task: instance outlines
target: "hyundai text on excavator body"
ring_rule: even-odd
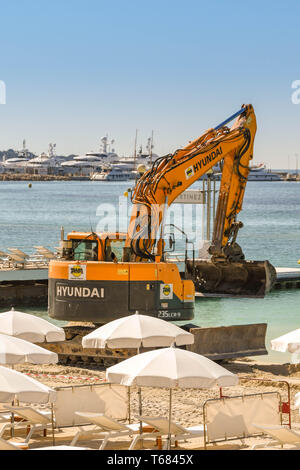
[[[171,155],[159,158],[139,179],[132,194],[133,209],[127,233],[91,233],[71,232],[61,243],[61,257],[50,262],[49,271],[49,315],[55,319],[102,324],[137,311],[172,321],[192,320],[194,314],[195,289],[204,294],[212,294],[263,297],[270,289],[274,280],[275,269],[266,261],[246,261],[242,251],[236,241],[238,231],[242,224],[236,220],[241,209],[249,171],[249,163],[253,156],[253,147],[256,130],[256,118],[252,105],[243,105],[241,110],[216,128],[206,131],[203,135]],[[211,260],[187,259],[185,273],[180,273],[176,264],[165,259],[164,225],[167,208],[175,201],[177,197],[219,162],[222,162],[222,175],[212,241],[209,251]],[[230,129],[226,125],[232,118],[237,118]]]

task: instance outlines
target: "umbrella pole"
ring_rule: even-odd
[[[130,385],[128,388],[128,419],[130,425],[131,423],[131,394]]]
[[[138,388],[139,402],[139,416],[143,415],[142,414],[142,402],[141,391],[141,387]],[[142,421],[143,420],[140,420],[140,423],[139,432],[141,436],[143,432]],[[143,441],[144,440],[140,439],[140,447],[142,450],[143,446]]]
[[[141,387],[138,388],[139,406],[139,416],[142,416],[142,400],[141,391]],[[141,436],[143,432],[142,424],[142,420],[140,420],[139,432]],[[142,450],[143,446],[143,441],[144,440],[140,439],[140,447]],[[140,353],[140,349],[138,346],[137,351],[138,356]]]
[[[141,387],[138,388],[139,402],[139,416],[143,415],[142,414],[142,400],[141,391]],[[140,430],[142,434],[142,421],[140,421]]]
[[[55,440],[54,423],[54,405],[55,404],[51,403],[51,413],[52,429],[52,438],[53,446],[55,446]]]
[[[10,436],[13,437],[14,437],[14,414],[12,411],[11,416],[11,423]],[[15,400],[13,400],[11,404],[12,404],[13,407],[15,404]]]
[[[170,387],[169,394],[169,421],[168,438],[168,444],[167,446],[168,450],[171,450],[171,428],[172,410],[172,390]]]

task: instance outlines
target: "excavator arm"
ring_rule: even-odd
[[[194,281],[196,291],[202,294],[217,296],[263,297],[272,287],[276,279],[276,269],[267,261],[246,261],[241,248],[236,242],[238,231],[243,223],[237,221],[237,215],[241,210],[249,172],[249,163],[253,156],[253,148],[256,131],[256,118],[252,105],[243,105],[240,111],[215,128],[207,131],[201,136],[173,154],[157,159],[151,169],[142,176],[136,186],[132,196],[133,208],[125,244],[131,255],[131,260],[140,262],[155,261],[156,256],[163,260],[163,237],[164,221],[167,208],[175,201],[177,197],[214,166],[222,161],[222,175],[212,241],[209,250],[211,257],[210,261],[198,259],[187,260],[186,272],[188,277]],[[230,129],[226,126],[233,118],[237,118]]]
[[[178,150],[173,154],[157,160],[149,170],[139,180],[134,191],[132,199],[134,205],[127,236],[127,246],[130,245],[136,261],[154,259],[153,249],[155,245],[160,227],[162,232],[165,212],[178,196],[223,159],[223,167],[221,185],[211,250],[212,255],[218,257],[227,256],[225,248],[231,238],[235,238],[239,226],[236,222],[236,216],[242,207],[242,203],[249,170],[249,163],[253,155],[253,146],[256,130],[256,119],[252,105],[242,107],[235,122],[230,129],[224,125],[209,130],[182,149]]]

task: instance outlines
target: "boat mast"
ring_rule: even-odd
[[[152,130],[150,145],[150,164],[152,167],[152,158],[153,142],[153,137],[154,131]]]
[[[136,129],[135,139],[134,150],[134,171],[136,171],[136,166],[137,150],[137,140],[138,130]]]

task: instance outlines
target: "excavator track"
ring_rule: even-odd
[[[256,324],[236,325],[224,327],[218,327],[202,328],[196,325],[190,324],[183,326],[184,329],[190,332],[194,335],[195,341],[193,345],[186,347],[191,351],[205,356],[216,361],[228,360],[233,358],[263,355],[267,354],[265,343],[265,339],[267,324],[263,323]],[[71,323],[64,327],[66,335],[66,341],[55,343],[44,343],[40,345],[45,348],[57,353],[61,364],[78,365],[99,368],[106,368],[137,354],[136,349],[82,349],[82,338],[101,325],[78,323]],[[141,348],[139,352],[149,351],[149,348],[145,349]]]
[[[65,326],[63,327],[66,336],[66,340],[62,342],[52,343],[48,343],[41,345],[41,346],[58,354],[59,363],[63,364],[78,365],[93,365],[99,367],[108,367],[115,364],[136,354],[136,349],[82,349],[82,338],[102,325],[98,324],[79,322],[70,322]]]

